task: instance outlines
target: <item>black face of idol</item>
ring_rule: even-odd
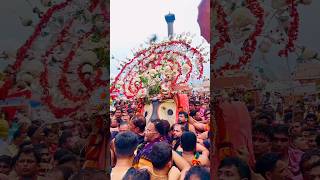
[[[160,119],[168,120],[171,125],[175,123],[176,121],[177,112],[177,108],[174,100],[172,99],[163,101],[156,100],[152,100],[151,104],[146,104],[144,107],[144,115],[147,121],[147,122],[151,120]]]
[[[159,118],[158,112],[157,112],[160,105],[160,104],[159,100],[152,100],[152,104],[153,108],[152,114],[150,120],[160,119]]]

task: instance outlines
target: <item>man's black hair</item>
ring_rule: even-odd
[[[163,169],[172,158],[172,150],[171,145],[165,142],[158,142],[153,145],[150,155],[150,159],[154,168],[159,170]]]
[[[10,156],[6,155],[1,155],[0,158],[0,162],[3,163],[4,163],[10,166],[11,168],[12,166],[12,162],[13,160]]]
[[[253,105],[247,105],[247,108],[249,112],[253,112],[251,111],[255,110],[255,106]]]
[[[272,114],[266,112],[262,112],[262,113],[258,115],[257,119],[259,120],[263,119],[267,119],[267,124],[271,124],[272,122],[273,117]]]
[[[37,153],[41,155],[41,150],[46,149],[48,149],[48,145],[47,145],[43,143],[39,144],[35,144],[34,147]]]
[[[30,140],[26,140],[24,141],[19,145],[19,149],[23,149],[25,146],[29,146],[34,148],[34,147],[31,141]],[[36,150],[36,149],[35,148],[35,150]]]
[[[120,117],[118,118],[116,118],[116,120],[119,125],[123,122],[125,121]]]
[[[183,114],[186,119],[188,119],[189,116],[187,112],[183,111],[180,111],[179,113],[180,114],[178,115]]]
[[[13,163],[16,164],[19,159],[22,153],[23,154],[33,154],[35,158],[37,164],[39,164],[41,160],[39,155],[36,151],[33,146],[24,146],[24,147],[20,149],[18,153],[14,158]]]
[[[196,101],[195,100],[194,105],[197,106],[201,105],[200,101]]]
[[[122,132],[117,134],[115,138],[115,145],[116,153],[118,157],[121,156],[129,157],[134,155],[134,152],[137,147],[138,143],[138,138],[136,134],[130,131],[126,131],[128,132]]]
[[[317,135],[315,140],[318,148],[320,148],[320,134]]]
[[[181,146],[184,151],[194,151],[196,149],[197,139],[196,135],[193,132],[187,131],[183,133],[181,137]]]
[[[58,160],[58,163],[59,165],[64,164],[68,162],[76,162],[78,161],[78,157],[74,154],[73,153],[69,153],[64,155]]]
[[[265,154],[257,160],[255,167],[256,172],[260,174],[264,177],[266,177],[266,173],[270,171],[272,171],[276,168],[276,164],[280,159],[281,161],[281,155],[277,153],[268,153],[266,154]]]
[[[312,113],[308,113],[306,117],[305,116],[305,121],[306,119],[310,119],[310,118],[314,121],[318,120],[317,119],[317,116],[316,115]]]
[[[320,157],[320,149],[316,148],[318,149],[314,149],[306,151],[302,156],[299,164],[299,167],[302,173],[304,173],[310,170],[310,166],[305,166],[305,163],[310,160],[313,156],[317,156]]]
[[[155,120],[150,120],[150,122],[154,124],[155,128],[155,129],[161,136],[165,136],[167,131],[167,130],[163,123],[160,119],[153,119]]]
[[[131,118],[131,123],[136,127],[138,127],[140,132],[144,132],[146,125],[146,118],[145,120],[144,116],[133,116],[132,120]]]
[[[179,125],[183,133],[185,130],[185,126],[181,125],[183,124],[176,123],[172,125],[171,130],[174,130],[174,127],[178,125],[178,127]]]
[[[286,125],[277,125],[273,127],[273,134],[283,134],[287,136],[289,136],[289,127]]]
[[[168,120],[164,120],[162,119],[160,120],[164,129],[164,136],[168,136],[168,135],[170,131],[170,122],[169,124]]]
[[[45,136],[47,137],[50,133],[55,133],[52,131],[53,130],[47,127],[45,127],[43,131]]]
[[[121,111],[122,113],[121,107],[116,107],[115,113],[117,111]]]
[[[210,113],[210,109],[205,109],[204,114],[204,115],[208,115],[206,114],[211,115]]]
[[[194,117],[198,111],[199,110],[191,110],[189,114],[191,117]]]
[[[204,180],[210,180],[210,174],[209,169],[208,171],[205,167],[199,166],[194,166],[190,168],[186,174],[185,178],[183,179],[186,180],[193,180],[190,178],[195,176],[199,178],[197,179]]]
[[[61,145],[65,144],[67,141],[67,139],[73,137],[73,135],[71,131],[64,131],[61,135],[59,139],[59,145],[61,148]]]
[[[55,159],[53,160],[59,161],[63,156],[68,154],[72,154],[73,153],[66,149],[58,149],[55,153],[53,158]]]
[[[33,125],[31,125],[28,130],[27,133],[28,136],[31,137],[34,135],[38,128],[37,126]]]
[[[286,114],[285,112],[284,119],[285,124],[286,123],[290,122],[293,118],[293,113],[291,112],[287,112]]]
[[[236,157],[225,157],[221,162],[218,168],[219,169],[223,168],[224,167],[229,167],[234,166],[236,167],[241,178],[241,179],[245,178],[249,180],[251,180],[251,172],[249,166],[245,162],[240,159]]]
[[[150,180],[151,177],[150,174],[147,169],[136,169],[132,167],[129,169],[128,170],[124,176],[122,180]]]
[[[36,144],[33,146],[37,149],[41,150],[49,147],[47,144],[41,143],[40,144]]]
[[[130,113],[134,113],[134,110],[132,108],[128,108],[130,109],[127,109],[127,113],[130,114]]]
[[[271,141],[273,137],[273,133],[272,128],[270,125],[267,125],[259,123],[257,124],[253,127],[253,134],[262,134],[264,135]]]

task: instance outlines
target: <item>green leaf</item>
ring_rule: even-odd
[[[91,38],[91,41],[97,43],[102,39],[102,38],[99,32],[95,32]]]
[[[142,83],[144,84],[148,84],[148,79],[144,77],[140,77]]]
[[[104,67],[105,67],[109,65],[109,54],[106,48],[102,47],[98,48],[96,48],[93,50],[99,60],[99,61],[98,65]]]

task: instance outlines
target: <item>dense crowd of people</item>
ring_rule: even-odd
[[[87,162],[95,156],[88,154],[92,147],[89,142],[97,135],[95,128],[95,118],[84,116],[78,119],[74,119],[71,121],[48,123],[42,120],[29,118],[25,112],[17,112],[17,117],[11,120],[7,119],[6,113],[2,112],[2,117],[0,121],[0,179],[3,180],[51,180],[70,180],[89,179],[107,179],[106,173],[90,167]]]
[[[189,95],[189,108],[188,112],[181,110],[178,114],[178,120],[171,124],[167,119],[147,119],[138,109],[134,102],[130,101],[117,101],[114,106],[114,111],[111,111],[111,154],[112,164],[111,179],[118,180],[129,180],[133,179],[146,180],[188,179],[193,179],[210,180],[210,163],[209,156],[211,143],[209,129],[210,117],[209,96],[205,94]]]
[[[320,125],[319,127],[320,110],[319,95],[312,95],[298,96],[293,100],[282,95],[278,93],[274,93],[266,92],[261,99],[260,103],[255,102],[254,98],[248,96],[249,93],[243,90],[236,90],[228,95],[228,101],[240,101],[245,102],[252,121],[252,143],[254,155],[254,162],[250,164],[248,149],[241,150],[237,155],[223,159],[220,163],[217,176],[217,179],[249,179],[258,180],[262,179],[269,180],[313,180],[320,179]]]
[[[320,179],[320,128],[319,124],[320,114],[319,96],[305,96],[289,101],[287,97],[280,95],[266,92],[258,103],[245,91],[232,92],[228,97],[228,101],[240,101],[245,103],[252,122],[252,142],[254,161],[250,161],[248,149],[240,149],[236,155],[224,157],[217,165],[217,171],[210,175],[211,166],[213,161],[211,156],[216,150],[215,144],[211,141],[211,137],[216,135],[215,129],[210,130],[210,117],[209,96],[202,94],[189,96],[189,111],[180,109],[177,120],[172,123],[165,119],[147,119],[134,101],[122,100],[114,102],[114,109],[110,111],[110,129],[102,122],[108,118],[97,115],[93,117],[85,116],[69,121],[50,123],[37,119],[30,119],[22,110],[15,119],[9,120],[3,111],[0,121],[0,179],[30,179],[34,180],[49,179],[61,180],[92,179],[107,179],[108,163],[104,169],[95,168],[95,162],[99,161],[101,150],[110,153],[111,179],[128,180],[160,180],[175,179],[192,180],[196,179],[205,180],[213,179],[224,180],[315,180]],[[110,141],[109,146],[103,149],[104,141]]]

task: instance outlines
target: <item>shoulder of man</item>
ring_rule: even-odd
[[[174,179],[179,179],[180,175],[181,175],[181,171],[175,166],[172,166],[168,174],[168,178],[169,180]]]

